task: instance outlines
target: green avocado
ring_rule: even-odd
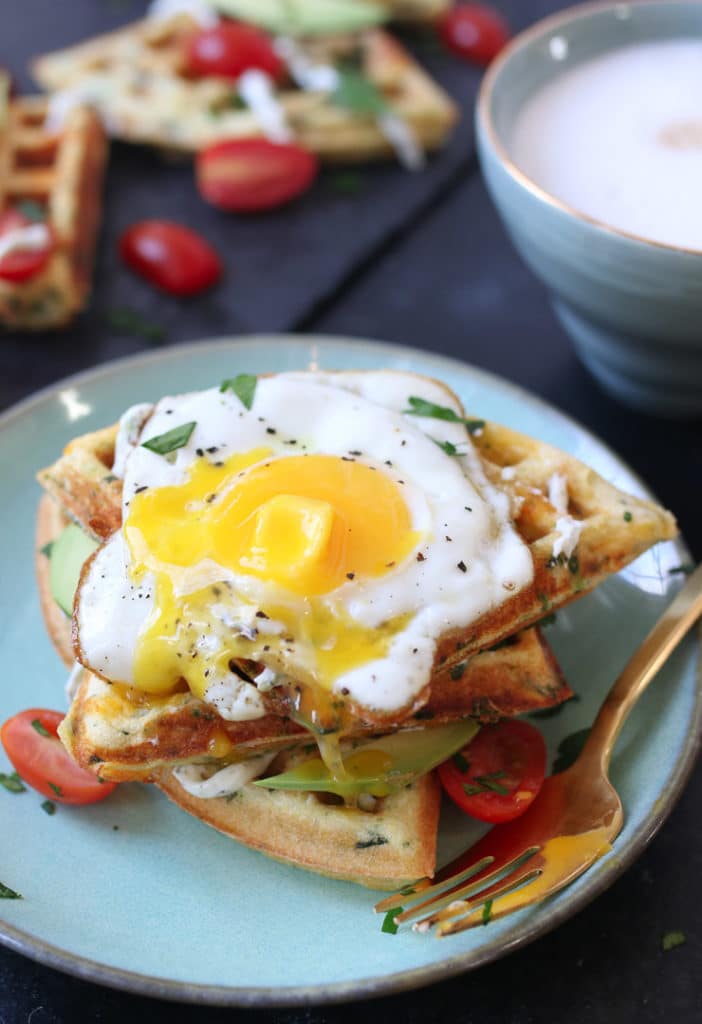
[[[315,757],[282,774],[258,780],[254,784],[263,788],[304,791],[324,791],[346,798],[365,793],[380,797],[402,788],[440,764],[471,741],[479,729],[479,724],[470,718],[462,721],[440,726],[402,731],[372,740],[361,741],[351,750],[344,753],[344,766],[348,774],[346,779],[334,779],[321,758]]]
[[[54,542],[50,550],[50,587],[53,598],[67,615],[72,615],[74,597],[84,562],[98,547],[98,543],[85,534],[81,528],[74,524],[68,524]]]
[[[358,31],[378,25],[387,20],[387,13],[369,0],[212,0],[212,5],[224,15],[252,23],[270,32],[293,35],[319,35]]]

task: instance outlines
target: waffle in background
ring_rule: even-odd
[[[199,29],[197,22],[185,13],[160,21],[146,19],[58,52],[38,57],[31,67],[38,83],[51,93],[70,90],[95,105],[112,135],[126,141],[156,145],[165,149],[196,151],[222,139],[244,138],[264,134],[252,110],[236,108],[232,82],[219,77],[189,78],[183,68],[186,38]],[[454,102],[393,37],[378,29],[359,33],[301,41],[301,45],[315,63],[334,63],[345,59],[358,58],[363,74],[381,91],[393,112],[406,123],[420,147],[428,152],[444,145],[458,116]],[[326,93],[301,91],[288,84],[277,95],[295,140],[328,162],[360,162],[393,156],[394,149],[373,117],[335,105]]]
[[[66,326],[84,306],[89,295],[96,239],[101,215],[102,185],[107,152],[106,137],[100,120],[90,108],[83,106],[73,108],[58,131],[49,131],[45,124],[48,105],[45,97],[15,97],[8,102],[0,128],[0,209],[12,208],[16,204],[30,199],[45,211],[46,221],[53,234],[56,247],[43,270],[23,283],[0,280],[0,321],[9,327],[35,330]]]
[[[393,19],[399,21],[427,21],[435,19],[448,10],[453,4],[453,0],[373,0],[376,4],[388,9]]]

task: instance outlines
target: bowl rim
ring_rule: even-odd
[[[634,3],[620,0],[590,0],[570,7],[541,19],[516,35],[490,64],[482,80],[476,104],[476,124],[496,154],[501,164],[516,183],[546,205],[607,234],[644,246],[694,257],[702,257],[702,247],[692,248],[659,241],[622,229],[589,215],[560,199],[531,179],[511,158],[499,135],[492,116],[492,102],[497,79],[513,56],[536,39],[573,22],[601,13],[611,12],[616,17],[618,11],[655,7],[670,9],[670,0],[638,0]],[[678,6],[700,8],[700,0],[674,0]]]

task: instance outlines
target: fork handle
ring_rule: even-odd
[[[599,759],[603,769],[607,770],[612,752],[621,730],[633,706],[662,665],[702,614],[702,564],[692,574],[622,671],[600,709],[594,722],[589,736],[581,755],[582,759],[593,757]]]

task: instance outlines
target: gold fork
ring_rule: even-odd
[[[543,900],[573,881],[610,849],[623,824],[622,802],[607,776],[611,754],[626,718],[651,679],[702,613],[702,565],[696,569],[623,670],[600,708],[581,754],[569,769],[546,779],[540,793],[524,815],[510,823],[493,827],[480,841],[438,872],[432,885],[427,879],[382,900],[375,907],[376,912],[395,910],[400,905],[417,904],[392,915],[396,925],[421,917],[413,928],[422,932],[437,924],[438,936],[454,934]]]

